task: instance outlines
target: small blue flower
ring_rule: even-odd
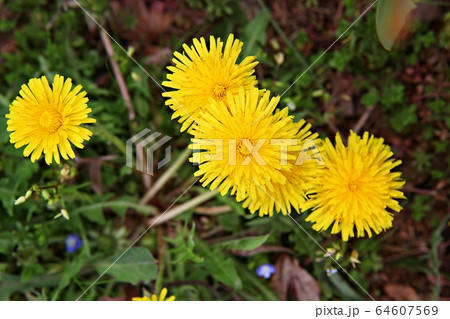
[[[72,234],[67,237],[65,241],[66,249],[67,252],[72,253],[79,249],[82,245],[82,239],[76,234]]]
[[[267,264],[262,264],[257,267],[256,272],[259,277],[263,277],[266,279],[268,279],[275,273],[276,269],[274,265],[266,263]]]
[[[327,268],[326,271],[327,275],[330,276],[335,274],[339,272],[338,271],[336,268]]]

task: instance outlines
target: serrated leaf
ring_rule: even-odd
[[[385,49],[389,51],[391,50],[402,29],[407,22],[408,16],[412,10],[416,8],[416,5],[413,0],[379,0],[376,12],[376,31],[380,42]]]
[[[101,274],[107,270],[107,274],[115,277],[117,281],[127,282],[133,284],[138,284],[139,281],[147,282],[156,278],[157,270],[156,261],[148,249],[141,247],[133,247],[126,252],[122,257],[120,257],[121,253],[111,257],[103,261],[95,263],[96,270]]]
[[[204,262],[200,265],[216,280],[222,283],[235,289],[242,289],[242,281],[237,272],[235,264],[233,259],[228,257],[218,249],[212,251],[209,245],[199,240],[197,242],[197,246],[201,252],[204,257]]]
[[[204,266],[208,272],[212,275],[214,279],[226,285],[238,290],[242,288],[242,282],[236,270],[233,259],[227,258],[219,251],[215,251],[206,258],[202,266]]]
[[[270,234],[259,236],[254,236],[236,239],[229,240],[221,243],[218,245],[221,247],[228,248],[234,250],[249,251],[257,248],[264,244],[267,240],[269,238]]]

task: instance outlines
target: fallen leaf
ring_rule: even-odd
[[[385,285],[384,289],[386,293],[392,300],[397,301],[420,301],[421,299],[413,288],[407,285],[398,284],[392,283]]]
[[[379,0],[376,13],[376,32],[381,43],[386,50],[390,51],[395,42],[398,41],[402,31],[405,27],[409,25],[410,12],[415,9],[416,5],[413,0]]]
[[[297,260],[285,254],[282,254],[277,261],[275,265],[276,271],[271,281],[281,301],[287,300],[289,294],[293,300],[314,301],[320,301],[320,288],[316,281],[306,270],[299,266],[299,264]]]

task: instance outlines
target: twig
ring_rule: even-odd
[[[182,165],[190,155],[192,151],[188,147],[183,152],[173,164],[162,174],[154,184],[152,188],[148,189],[147,191],[140,201],[140,204],[144,204],[150,201],[155,195],[165,184],[174,174]]]
[[[218,206],[208,207],[200,206],[195,209],[195,213],[198,214],[212,216],[218,215],[232,211],[232,208],[228,205],[221,205],[223,206]]]
[[[200,204],[212,198],[218,194],[220,194],[215,190],[213,191],[209,191],[198,196],[182,204],[167,211],[161,215],[156,216],[148,221],[148,225],[155,225],[153,226],[159,225],[172,219],[190,209],[195,207]]]
[[[410,186],[404,186],[402,190],[405,192],[416,193],[423,195],[433,196],[434,197],[438,195],[438,192],[435,190],[431,190],[421,189]]]
[[[220,225],[219,225],[207,231],[200,236],[201,239],[206,239],[224,230]]]
[[[100,30],[100,35],[101,39],[106,51],[111,65],[117,81],[121,94],[124,100],[126,106],[128,110],[129,120],[133,120],[135,117],[135,112],[131,100],[125,81],[119,67],[117,63],[114,59],[114,52],[112,44],[109,37],[104,30]]]
[[[353,129],[353,130],[357,135],[369,117],[373,110],[374,110],[375,106],[374,105],[369,107],[368,107],[361,116],[356,124]]]
[[[333,118],[330,118],[327,122],[328,127],[335,135],[338,131],[339,133],[339,130],[335,124],[330,120]]]
[[[63,1],[59,1],[56,12],[49,21],[46,25],[46,29],[49,30],[53,27],[56,21],[57,21],[61,14],[62,10],[62,5]],[[0,8],[1,10],[1,6],[0,4]]]

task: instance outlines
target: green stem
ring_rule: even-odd
[[[438,301],[441,291],[441,277],[440,270],[441,262],[439,259],[439,246],[443,239],[441,234],[445,226],[446,227],[448,222],[450,218],[450,215],[447,215],[442,221],[436,230],[432,233],[431,238],[431,244],[430,257],[432,264],[432,271],[436,278],[436,283],[433,289],[433,299]]]
[[[190,155],[192,151],[188,148],[186,148],[172,165],[162,174],[151,188],[147,190],[147,191],[141,200],[140,199],[140,204],[144,204],[149,202],[156,194],[165,184],[176,172],[184,163]]]
[[[158,251],[158,273],[157,278],[155,284],[154,293],[158,295],[160,294],[162,287],[164,279],[165,265],[165,243],[163,237],[163,229],[162,227],[158,227],[157,231]]]

